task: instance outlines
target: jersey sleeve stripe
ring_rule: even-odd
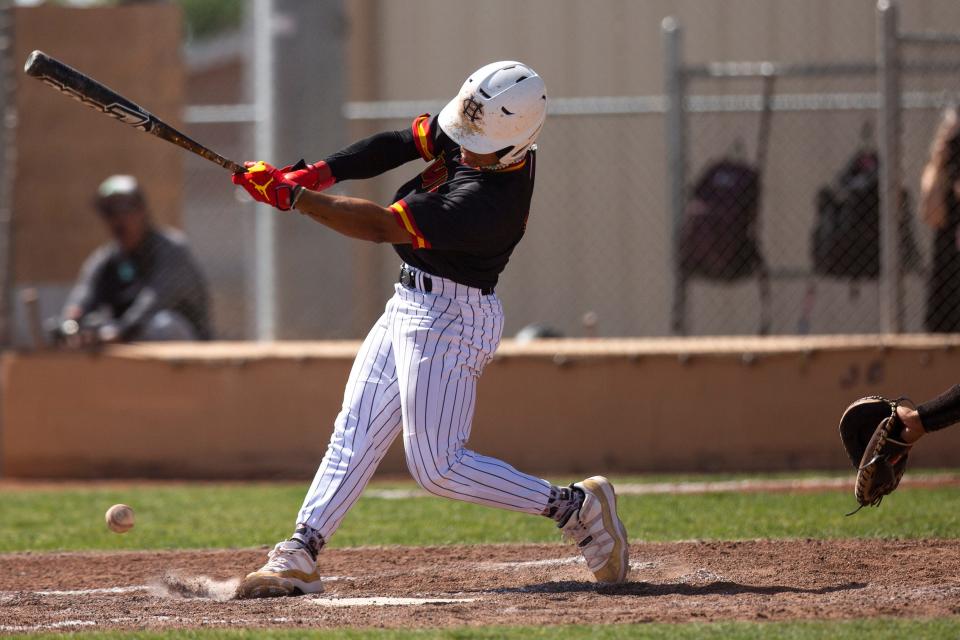
[[[418,151],[422,158],[426,161],[432,161],[435,157],[435,152],[433,140],[429,126],[430,118],[429,114],[423,114],[415,119],[412,126],[413,137]]]
[[[414,218],[405,201],[402,199],[388,207],[392,212],[397,223],[411,235],[413,247],[416,249],[427,249],[432,248],[430,244],[420,231],[415,222]]]

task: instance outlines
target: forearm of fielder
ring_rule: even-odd
[[[397,224],[390,210],[370,201],[351,197],[331,195],[307,190],[300,195],[296,205],[297,210],[324,225],[346,236],[378,243],[405,244],[411,243],[411,236]]]

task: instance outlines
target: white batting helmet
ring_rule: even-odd
[[[486,65],[469,76],[460,89],[459,94],[441,110],[438,120],[441,129],[454,141],[473,153],[497,153],[501,164],[511,164],[522,159],[541,131],[545,119],[547,99],[545,84],[540,76],[528,66],[516,61],[501,61]]]

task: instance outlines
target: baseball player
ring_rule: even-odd
[[[181,340],[206,340],[211,338],[209,304],[205,279],[182,233],[161,227],[154,222],[146,197],[137,180],[130,175],[114,175],[101,182],[93,204],[112,239],[100,247],[85,261],[79,276],[68,297],[60,319],[51,333],[53,338],[62,346],[80,347],[113,342]]]
[[[855,495],[860,506],[878,506],[883,497],[897,488],[905,470],[908,456],[915,443],[926,433],[943,429],[960,422],[960,385],[955,385],[935,398],[915,407],[904,399],[891,401],[878,395],[862,398],[849,405],[841,418],[839,430],[848,455],[858,472]]]
[[[891,401],[879,396],[861,398],[850,405],[841,418],[839,429],[844,446],[857,473],[855,492],[859,507],[879,505],[883,497],[896,489],[905,471],[908,456],[915,442],[927,432],[943,429],[960,421],[960,384],[915,408],[904,399]],[[930,332],[952,332],[960,329],[960,109],[953,107],[946,111],[935,135],[921,181],[920,216],[934,230],[933,263],[928,284],[926,327]]]
[[[532,68],[507,60],[486,65],[468,77],[457,96],[435,116],[417,116],[410,128],[376,134],[310,166],[302,162],[279,170],[263,162],[246,163],[248,171],[233,178],[257,200],[284,211],[293,209],[349,237],[392,244],[403,263],[394,295],[362,345],[353,366],[329,447],[301,508],[293,537],[274,546],[265,565],[245,578],[237,590],[240,597],[286,596],[323,591],[316,558],[359,496],[392,442],[402,431],[407,465],[421,488],[434,495],[551,518],[576,543],[598,582],[623,583],[628,573],[628,540],[617,510],[613,485],[599,475],[563,488],[521,472],[506,463],[466,449],[475,406],[477,380],[498,346],[503,328],[503,310],[495,291],[498,279],[525,230],[534,183],[536,152],[534,143],[545,121],[547,99],[545,84]],[[336,182],[373,177],[418,158],[430,164],[401,187],[388,208],[366,200],[320,193]]]
[[[927,290],[927,305],[925,323],[927,331],[948,333],[960,331],[960,110],[954,107],[946,111],[934,137],[928,162],[924,169],[921,182],[919,213],[922,220],[933,229],[932,262],[928,277]]]

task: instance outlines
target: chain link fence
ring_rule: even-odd
[[[957,98],[960,39],[897,33],[894,63],[900,75],[896,114],[884,109],[881,63],[875,60],[814,63],[685,63],[680,24],[664,23],[664,90],[662,96],[554,98],[539,146],[537,182],[528,229],[497,289],[506,309],[508,336],[534,326],[539,333],[569,337],[869,333],[886,330],[885,307],[893,296],[901,331],[959,330],[951,319],[960,316],[960,207],[954,205],[938,230],[921,216],[921,176],[930,157],[931,142],[946,109]],[[271,234],[273,276],[264,280],[263,229],[255,220],[263,212],[231,188],[222,169],[191,156],[184,157],[182,225],[207,282],[217,340],[360,338],[382,309],[400,265],[392,250],[339,238],[300,216],[279,217]],[[248,14],[246,29],[187,47],[188,104],[183,123],[191,135],[237,161],[265,149],[246,50],[253,37]],[[294,148],[317,159],[356,138],[382,130],[405,128],[421,112],[437,113],[443,99],[419,101],[344,102],[336,130],[303,142],[290,133],[310,129],[298,124],[279,129],[270,156],[280,164]],[[898,138],[899,195],[896,207],[896,285],[891,284],[883,237],[884,137],[892,116]],[[338,185],[335,190],[389,204],[395,188],[424,166],[413,163],[367,182]],[[271,318],[272,336],[263,332],[264,312]]]
[[[876,128],[876,74],[854,68],[834,67],[783,68],[774,66],[752,70],[727,69],[690,78],[684,126],[686,142],[682,208],[676,212],[676,290],[672,326],[677,334],[716,334],[868,333],[880,331],[879,206],[879,161]],[[916,225],[905,207],[903,225],[909,239]],[[916,243],[911,241],[910,268],[915,267]]]
[[[740,63],[683,64],[676,24],[665,22],[666,91],[664,97],[553,99],[550,119],[541,139],[536,192],[527,236],[517,251],[499,290],[509,311],[508,332],[532,324],[549,327],[563,335],[627,336],[874,333],[884,330],[884,288],[881,205],[881,102],[878,62],[870,60],[830,64]],[[897,58],[904,84],[896,118],[902,119],[901,171],[896,226],[902,331],[919,332],[927,330],[927,287],[937,264],[933,255],[934,234],[919,214],[921,175],[937,119],[948,101],[955,61],[941,44],[940,57]],[[380,128],[402,127],[418,113],[442,103],[384,103],[357,105],[347,115]],[[382,199],[400,178],[392,176],[380,180]],[[670,109],[671,99],[683,109]]]
[[[955,79],[950,76],[960,58],[936,37],[926,36],[926,55],[916,56],[896,46],[888,63],[791,65],[764,63],[674,66],[676,96],[684,105],[672,124],[674,198],[675,293],[672,325],[676,333],[700,334],[791,333],[868,333],[889,330],[886,316],[895,318],[900,331],[945,330],[927,322],[955,304],[955,293],[928,299],[928,282],[957,280],[944,260],[935,256],[933,234],[920,216],[921,177],[937,117],[949,101]],[[892,203],[892,252],[884,249],[884,158],[896,157]],[[881,81],[885,64],[895,70],[901,83],[891,109],[883,103]],[[898,147],[886,152],[882,118],[888,118]],[[668,49],[679,47],[677,31],[667,26]],[[928,51],[937,42],[939,58]]]

